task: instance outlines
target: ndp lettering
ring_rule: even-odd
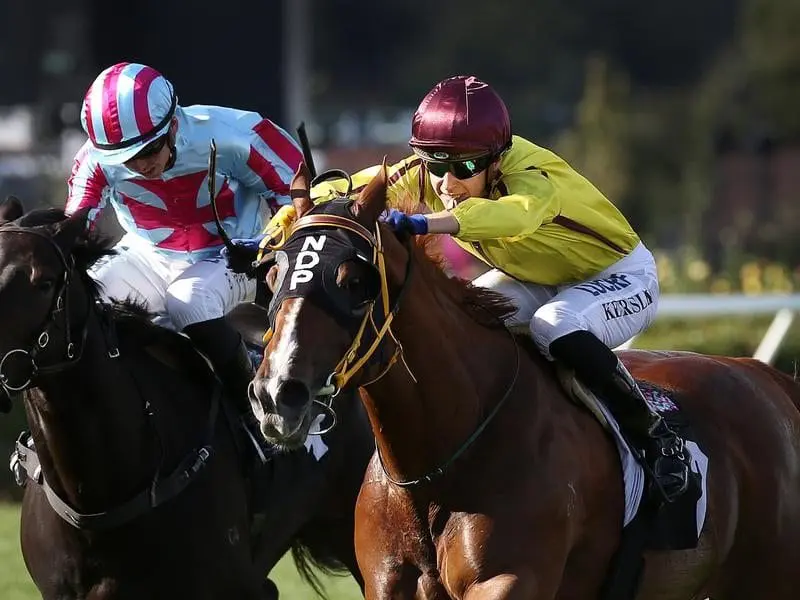
[[[320,253],[324,247],[326,239],[325,234],[317,237],[309,236],[305,238],[301,249],[296,258],[293,271],[291,275],[289,290],[295,290],[298,284],[310,282],[313,278],[314,274],[313,268],[320,263],[319,251]]]

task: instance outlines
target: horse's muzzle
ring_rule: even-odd
[[[312,404],[311,391],[305,383],[296,379],[289,379],[277,382],[257,377],[253,384],[252,389],[262,414],[258,415],[262,432],[268,441],[279,445],[290,446],[301,445],[305,440],[312,420],[310,416]]]

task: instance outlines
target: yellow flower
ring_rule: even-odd
[[[694,259],[687,264],[686,273],[689,279],[695,282],[701,282],[706,280],[710,276],[711,270],[709,265],[701,259]]]
[[[765,267],[763,276],[765,287],[769,290],[775,292],[788,292],[792,290],[792,282],[789,276],[788,270],[782,265],[778,263],[771,263]]]

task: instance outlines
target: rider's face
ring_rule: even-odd
[[[489,169],[485,169],[471,177],[464,179],[459,179],[449,171],[441,177],[436,176],[432,173],[428,172],[432,186],[435,192],[442,201],[446,209],[451,209],[457,204],[471,197],[480,197],[485,195],[487,185]]]
[[[141,152],[125,163],[126,167],[148,179],[157,179],[163,174],[170,160],[172,150],[168,138],[173,138],[177,129],[177,122],[173,121],[167,134],[155,140],[146,146]]]

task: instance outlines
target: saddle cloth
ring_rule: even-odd
[[[645,486],[645,473],[622,434],[620,427],[612,414],[602,401],[587,387],[574,377],[573,372],[559,366],[558,371],[561,384],[573,399],[587,407],[595,416],[601,424],[612,436],[620,456],[625,492],[625,505],[623,526],[627,526],[635,517],[642,502]],[[680,426],[680,432],[685,441],[685,450],[691,454],[691,470],[700,476],[701,490],[694,512],[698,539],[705,521],[707,506],[707,484],[708,458],[695,441],[691,439],[687,428]],[[665,391],[640,381],[639,384],[650,406],[665,418],[672,425],[675,416],[680,414],[679,407]]]

